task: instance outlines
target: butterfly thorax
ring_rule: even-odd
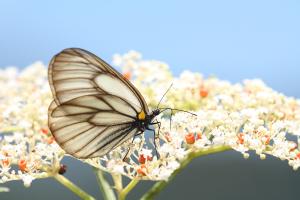
[[[150,114],[146,114],[144,113],[146,112],[142,111],[138,114],[137,119],[134,123],[134,126],[137,126],[139,128],[140,132],[144,132],[147,129],[149,129],[149,126],[153,124],[152,123],[155,117],[160,114],[160,110],[158,109],[153,110]]]

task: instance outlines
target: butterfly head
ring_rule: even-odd
[[[155,117],[161,113],[160,109],[156,109],[152,111],[150,115],[149,114],[147,118],[149,119],[147,120],[149,124],[150,123],[151,123]]]
[[[160,109],[156,109],[152,111],[152,114],[154,117],[160,114],[161,110],[160,112]]]

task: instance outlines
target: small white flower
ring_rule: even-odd
[[[22,173],[21,178],[23,182],[25,187],[30,187],[30,186],[32,182],[35,178],[32,176],[28,174],[23,174]]]

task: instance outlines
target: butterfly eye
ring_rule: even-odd
[[[159,109],[155,109],[153,112],[153,113],[155,116],[160,114],[160,110]]]

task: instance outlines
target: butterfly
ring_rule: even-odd
[[[51,90],[54,99],[50,105],[48,111],[48,126],[54,138],[61,148],[74,157],[86,159],[103,156],[128,140],[143,133],[147,130],[155,131],[149,127],[153,125],[161,123],[154,118],[161,113],[161,109],[156,109],[150,112],[144,98],[135,86],[121,74],[100,58],[88,51],[78,48],[68,48],[55,55],[50,62],[48,70],[48,77]]]

